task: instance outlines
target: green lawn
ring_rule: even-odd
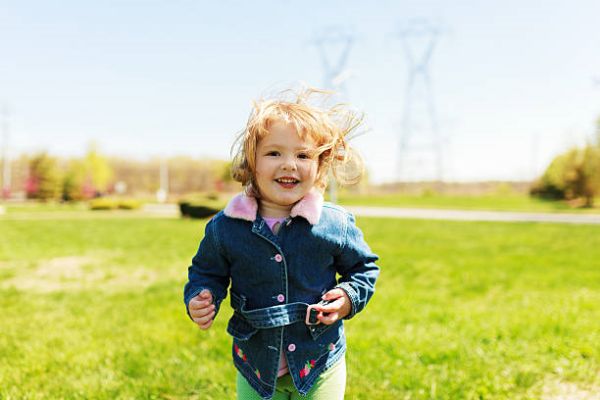
[[[597,394],[600,385],[600,227],[575,225],[358,219],[368,241],[381,258],[382,271],[375,296],[365,311],[346,324],[348,340],[348,399],[555,399],[566,393]],[[234,399],[234,373],[225,325],[230,312],[226,305],[210,332],[201,332],[187,319],[181,297],[188,264],[203,233],[204,221],[128,218],[66,218],[61,215],[53,220],[0,220],[0,399],[95,398]]]
[[[585,213],[600,213],[600,198],[595,202],[596,206],[592,208],[571,207],[566,201],[551,201],[535,198],[522,194],[497,194],[471,196],[465,195],[441,195],[437,194],[425,195],[378,194],[364,195],[359,195],[342,192],[338,198],[338,202],[343,205],[362,205],[386,207],[406,207],[452,209],[530,212],[546,212],[553,213],[562,212]]]
[[[446,195],[433,193],[421,195],[393,194],[383,194],[379,193],[367,194],[357,194],[351,193],[347,190],[340,190],[338,197],[338,203],[345,206],[367,206],[390,207],[425,208],[475,210],[558,213],[600,213],[600,198],[596,199],[594,208],[571,207],[566,201],[550,201],[531,197],[525,194],[511,193],[495,193],[484,195]],[[45,203],[27,202],[25,203],[12,203],[4,204],[7,214],[14,215],[22,215],[26,214],[43,216],[60,212],[68,213],[85,212],[90,208],[86,202],[74,203],[59,203],[53,202]],[[223,197],[217,204],[221,204],[231,196],[231,194]],[[204,201],[207,206],[211,202]],[[329,197],[326,191],[325,198]]]
[[[48,203],[28,201],[29,202],[11,203],[2,203],[6,209],[7,213],[32,213],[45,212],[68,211],[85,211],[89,210],[89,205],[85,202],[62,203],[54,202],[48,202]]]

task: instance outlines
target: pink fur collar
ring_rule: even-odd
[[[291,217],[302,216],[312,225],[318,224],[320,218],[323,202],[323,197],[318,191],[311,191],[293,206],[290,215]],[[232,218],[242,219],[253,222],[256,218],[258,207],[257,199],[244,193],[240,193],[230,200],[224,211],[225,215]]]

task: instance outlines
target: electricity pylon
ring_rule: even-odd
[[[355,40],[355,36],[350,31],[335,27],[330,27],[322,31],[313,41],[319,52],[321,59],[324,74],[323,79],[323,88],[334,91],[337,97],[347,97],[347,91],[345,83],[352,75],[351,71],[346,68],[348,57]],[[329,184],[329,196],[331,202],[337,203],[337,188],[333,174],[330,169]]]
[[[415,19],[400,28],[398,35],[402,43],[408,65],[408,74],[405,92],[397,164],[397,175],[399,180],[424,180],[431,179],[439,181],[443,180],[443,146],[434,101],[433,86],[430,74],[432,55],[441,34],[441,29],[437,26],[424,19]]]

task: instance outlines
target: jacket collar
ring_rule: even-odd
[[[323,202],[323,197],[318,191],[314,190],[307,194],[291,208],[290,217],[301,216],[307,220],[311,225],[315,225],[319,222],[321,214]],[[224,214],[229,217],[254,222],[256,218],[258,210],[258,204],[257,200],[254,196],[250,196],[245,193],[240,193],[231,199],[224,210]]]

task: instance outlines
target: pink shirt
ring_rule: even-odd
[[[273,218],[267,217],[263,217],[263,218],[269,227],[273,232],[273,233],[277,234],[278,233],[273,230],[274,225],[279,222],[280,223],[281,223],[287,218],[285,217]]]
[[[278,373],[278,378],[288,373],[289,371],[286,358],[283,349],[281,349],[279,362]],[[262,217],[265,221],[274,234],[277,234],[278,229],[273,230],[276,223],[282,223],[286,219],[285,217],[281,218],[272,218]]]

